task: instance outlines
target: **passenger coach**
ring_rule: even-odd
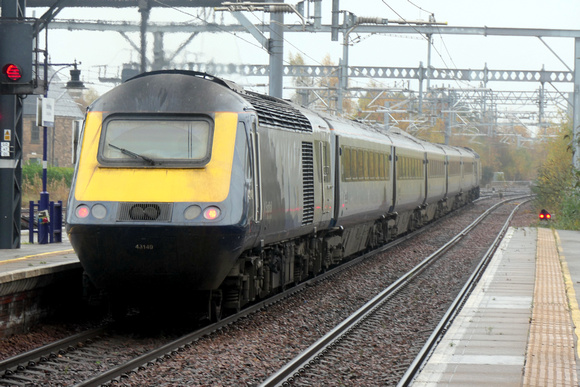
[[[354,254],[386,242],[478,197],[479,157],[473,150],[426,143],[401,132],[382,130],[305,109],[290,102],[246,91],[230,82],[201,73],[175,70],[141,74],[105,94],[88,108],[80,142],[81,148],[68,204],[67,231],[85,271],[88,284],[112,295],[117,302],[148,302],[181,293],[201,302],[213,319],[219,318],[222,308],[237,310],[244,304],[312,276]]]

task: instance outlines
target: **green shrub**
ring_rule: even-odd
[[[558,137],[547,145],[548,154],[546,159],[538,171],[538,176],[534,189],[536,196],[536,207],[538,211],[545,209],[551,213],[553,219],[549,222],[539,222],[539,226],[570,230],[580,230],[580,171],[574,169],[572,163],[573,148],[571,142],[572,134],[571,125],[568,123],[562,127]]]
[[[64,181],[66,185],[71,186],[74,170],[73,168],[57,167],[53,167],[49,166],[47,169],[47,181]],[[35,177],[42,179],[42,175],[43,171],[42,165],[38,163],[27,163],[23,165],[22,174],[23,182],[30,184],[34,183]]]
[[[72,181],[74,170],[73,168],[55,167],[47,167],[47,190],[50,196],[50,200],[55,202],[60,200],[66,202]],[[22,174],[22,203],[25,208],[30,201],[38,201],[40,197],[40,192],[42,192],[42,179],[43,169],[41,164],[35,163],[27,163],[23,165]]]

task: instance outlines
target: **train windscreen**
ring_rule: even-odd
[[[106,164],[140,164],[154,166],[188,163],[203,164],[209,162],[211,149],[212,126],[210,121],[202,119],[197,120],[181,119],[139,119],[119,118],[105,121],[101,138],[99,154],[100,161]]]

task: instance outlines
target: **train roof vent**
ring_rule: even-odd
[[[256,110],[261,125],[265,125],[273,127],[301,131],[312,132],[312,127],[308,119],[298,110],[282,100],[250,92],[239,94],[249,102]]]

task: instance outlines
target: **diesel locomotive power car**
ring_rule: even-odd
[[[96,288],[106,291],[116,300],[149,300],[151,295],[169,297],[184,293],[200,300],[215,320],[223,308],[237,310],[244,304],[312,276],[354,254],[382,244],[479,197],[480,157],[471,149],[431,144],[397,131],[386,132],[362,124],[314,112],[287,101],[247,91],[230,82],[203,73],[175,70],[143,73],[108,92],[89,106],[81,136],[81,148],[68,203],[67,231],[89,281]]]

